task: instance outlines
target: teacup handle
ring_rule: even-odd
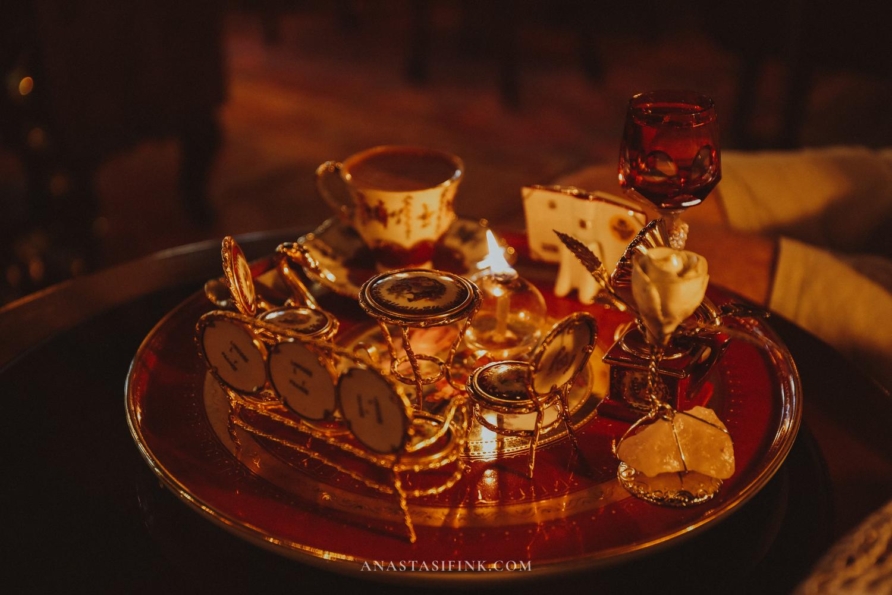
[[[316,177],[316,187],[319,194],[340,217],[348,221],[351,219],[353,210],[352,199],[341,176],[343,169],[343,163],[335,161],[326,161],[317,168],[315,173]],[[341,191],[340,193],[332,192],[332,179],[337,178]],[[340,194],[341,198],[337,198],[336,194]]]

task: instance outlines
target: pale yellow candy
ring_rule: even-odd
[[[718,479],[727,479],[733,475],[735,468],[735,461],[732,441],[723,424],[712,409],[697,406],[688,411],[688,415],[675,415],[674,425],[689,470],[699,472]],[[704,423],[689,416],[697,418],[709,423]]]
[[[653,477],[661,473],[667,473],[683,471],[684,467],[672,429],[672,423],[662,419],[658,419],[639,432],[627,438],[620,443],[617,454],[618,458],[629,466],[649,477]]]
[[[730,436],[723,430],[725,426],[711,409],[697,406],[683,414],[676,414],[672,422],[660,418],[625,440],[619,445],[617,457],[629,466],[649,477],[654,477],[662,473],[673,473],[687,470],[694,471],[719,479],[727,479],[733,475],[735,467],[733,445]]]

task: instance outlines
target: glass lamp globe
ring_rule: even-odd
[[[540,340],[547,315],[546,303],[540,291],[531,283],[519,275],[504,259],[503,250],[487,230],[487,237],[490,242],[489,255],[481,265],[487,267],[471,278],[481,291],[481,305],[470,325],[465,337],[466,344],[477,352],[485,352],[494,360],[522,359],[532,351]]]

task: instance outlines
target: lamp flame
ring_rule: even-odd
[[[487,256],[477,264],[479,270],[489,269],[489,273],[495,277],[511,279],[510,278],[516,277],[517,273],[510,265],[505,258],[505,250],[500,246],[491,230],[487,229],[486,234],[488,250]]]

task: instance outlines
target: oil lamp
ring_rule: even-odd
[[[510,266],[504,256],[504,251],[491,231],[487,230],[488,255],[478,264],[479,272],[471,278],[481,291],[481,305],[466,334],[466,344],[481,355],[487,354],[494,360],[521,359],[529,354],[539,342],[546,317],[546,303],[540,291]]]

